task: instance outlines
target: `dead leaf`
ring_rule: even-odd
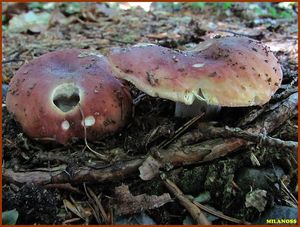
[[[79,217],[83,219],[83,217],[76,207],[69,201],[69,200],[65,199],[63,201],[65,208],[67,208],[72,212]]]
[[[29,31],[39,33],[47,30],[49,26],[49,23],[51,16],[50,14],[46,12],[40,13],[36,13],[32,11],[29,11],[31,12],[21,14],[21,15],[14,16],[9,22],[8,30],[11,32],[19,33]]]
[[[63,205],[64,203],[65,208],[67,208],[73,213],[85,221],[87,224],[92,216],[92,211],[90,207],[86,205],[87,206],[82,206],[84,205],[79,202],[76,202],[75,200],[71,198],[72,202],[66,199],[63,200]]]
[[[247,207],[252,207],[256,208],[259,212],[261,212],[265,210],[265,207],[267,203],[266,195],[267,197],[267,191],[259,189],[257,189],[253,191],[248,193],[246,196],[246,200],[245,205]]]
[[[143,163],[139,168],[140,175],[139,175],[141,179],[147,181],[145,180],[150,180],[154,178],[159,172],[159,168],[163,165],[162,164],[151,156],[149,156]]]
[[[167,203],[172,201],[171,197],[170,197],[169,193],[165,193],[159,196],[143,194],[135,196],[132,195],[127,185],[122,184],[122,185],[116,188],[115,189],[115,195],[117,203],[116,206],[115,211],[116,215],[123,215],[136,213],[140,212],[144,210],[152,209],[160,207]]]

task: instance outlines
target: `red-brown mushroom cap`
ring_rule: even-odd
[[[105,57],[90,53],[84,50],[72,49],[67,49],[48,53],[33,60],[19,69],[11,80],[10,87],[7,97],[7,107],[10,112],[15,115],[15,119],[20,123],[25,133],[29,136],[35,138],[52,138],[63,144],[67,143],[69,139],[73,137],[84,138],[84,125],[86,128],[86,138],[92,140],[102,136],[116,131],[124,125],[131,110],[131,97],[127,89],[112,75],[112,71]]]
[[[190,105],[197,98],[205,101],[209,104],[225,106],[240,106],[261,105],[269,101],[270,98],[280,86],[282,78],[282,72],[277,60],[271,51],[261,43],[251,39],[242,37],[225,37],[227,38],[212,39],[199,44],[197,48],[191,51],[181,52],[151,44],[150,45],[144,44],[126,48],[113,48],[107,57],[118,77],[131,82],[139,89],[152,96],[157,96]]]

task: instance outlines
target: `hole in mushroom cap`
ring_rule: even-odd
[[[70,111],[79,103],[80,99],[79,92],[79,88],[73,84],[71,83],[65,83],[67,84],[62,84],[55,88],[52,94],[52,100],[53,102],[61,111],[66,112]]]

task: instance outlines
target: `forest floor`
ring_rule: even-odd
[[[151,224],[191,224],[207,220],[214,224],[251,223],[265,224],[264,217],[291,218],[297,209],[298,177],[297,153],[298,129],[298,24],[296,12],[289,18],[257,14],[246,4],[236,4],[220,9],[214,5],[197,8],[187,4],[162,8],[158,5],[147,13],[141,8],[123,10],[96,3],[77,5],[66,4],[53,5],[14,5],[4,4],[2,13],[5,17],[3,30],[2,89],[4,97],[9,82],[20,66],[45,53],[64,48],[80,48],[99,52],[105,55],[111,47],[132,45],[138,43],[155,43],[166,47],[183,50],[190,48],[203,41],[218,36],[246,36],[260,41],[269,46],[281,64],[283,72],[283,83],[267,105],[238,108],[222,108],[220,113],[213,121],[205,122],[198,118],[180,119],[174,117],[175,102],[145,95],[131,85],[131,94],[136,102],[134,116],[126,127],[116,134],[88,144],[95,150],[110,157],[109,162],[98,159],[86,146],[83,140],[74,141],[66,146],[54,144],[44,144],[28,138],[6,109],[5,97],[2,101],[3,177],[3,211],[16,209],[19,214],[17,224],[59,224],[63,223],[80,224],[115,224],[120,223]],[[27,24],[25,19],[19,16],[29,12],[35,14],[38,23]],[[193,216],[194,212],[204,213],[199,220]],[[246,133],[249,128],[255,129],[256,134],[250,135]],[[275,207],[284,217],[274,214]]]

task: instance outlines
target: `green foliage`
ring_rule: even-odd
[[[203,9],[205,7],[206,3],[204,2],[194,2],[190,3],[190,6],[195,9]]]
[[[293,3],[278,4],[266,3],[244,3],[242,4],[247,4],[247,7],[252,10],[260,17],[271,17],[275,19],[282,18],[291,18],[293,15],[292,6],[296,4],[297,3],[291,2]],[[192,2],[188,4],[192,9],[196,9],[203,10],[206,8],[210,8],[218,10],[227,10],[231,9],[234,5],[236,3],[230,2],[218,2],[214,3],[196,2]]]
[[[32,2],[28,4],[29,9],[42,9],[44,4],[46,3],[38,2]]]
[[[19,214],[17,210],[16,209],[12,209],[14,210],[4,211],[2,214],[2,221],[4,225],[14,225],[18,222],[17,221]]]
[[[53,10],[55,8],[55,4],[57,3],[51,2],[30,2],[32,3],[28,3],[28,5],[29,9],[33,10],[35,9],[42,10],[40,9],[47,10]]]
[[[282,8],[277,9],[271,5],[270,4],[267,8],[268,12],[271,17],[276,19],[277,18],[291,18],[293,15],[292,9],[290,8]]]
[[[284,12],[280,12],[279,15],[280,18],[285,18],[285,19],[293,17],[291,16],[293,15],[289,12],[283,11]]]
[[[270,15],[274,18],[278,17],[278,15],[277,11],[274,7],[270,6],[269,8],[268,6],[268,11]]]
[[[257,15],[262,15],[263,13],[263,12],[262,8],[257,5],[257,6],[254,7],[254,10]]]
[[[230,9],[233,5],[233,3],[231,2],[225,2],[213,3],[197,2],[193,2],[191,3],[190,4],[191,8],[196,9],[203,9],[208,6],[211,6],[212,8],[216,8],[220,9],[221,8],[225,10]]]
[[[6,16],[2,14],[2,31],[8,30],[7,29],[7,22],[8,24],[7,17]]]
[[[71,2],[69,3],[65,3],[66,8],[65,12],[69,14],[72,14],[79,13],[81,8],[81,3],[79,2]]]
[[[233,3],[231,2],[221,2],[213,3],[197,2],[192,2],[188,5],[190,5],[192,9],[203,9],[208,6],[212,7],[213,8],[217,8],[219,9],[220,7],[226,10],[231,8],[233,5]]]
[[[7,22],[7,18],[6,15],[2,14],[2,24],[7,24],[8,20]]]
[[[260,5],[257,4],[252,8],[256,14],[260,17],[267,17],[267,16],[275,19],[282,18],[292,18],[293,16],[293,12],[291,7],[286,7],[288,6],[282,7],[279,6],[281,5],[275,5],[268,3],[264,3],[266,4]]]
[[[233,5],[233,3],[229,2],[228,2],[221,3],[224,5],[222,6],[224,10],[230,9]]]

